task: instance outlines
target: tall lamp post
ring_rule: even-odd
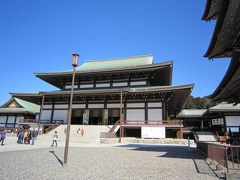
[[[68,120],[67,125],[66,140],[65,145],[64,158],[64,162],[65,166],[67,164],[68,156],[69,142],[70,132],[70,128],[72,112],[72,104],[73,94],[75,78],[76,68],[78,66],[78,62],[79,56],[78,54],[72,54],[72,64],[73,68],[72,83],[71,87],[70,102],[68,112]]]

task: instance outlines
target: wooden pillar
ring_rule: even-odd
[[[89,109],[85,109],[86,119],[86,123],[89,124],[89,120],[90,110]]]
[[[146,98],[145,100],[145,122],[147,125],[148,121],[148,102]]]
[[[119,143],[123,142],[122,141],[122,127],[120,123],[120,126],[119,133],[120,131],[119,136],[120,136],[119,139]]]
[[[183,128],[180,128],[177,132],[177,139],[183,139]]]
[[[162,117],[163,119],[161,120],[167,120],[166,107],[165,101],[162,101]]]
[[[54,111],[55,107],[55,102],[56,101],[52,100],[52,104],[51,117],[50,121],[53,122]]]
[[[39,114],[38,121],[38,132],[40,129],[41,123],[42,109],[43,111],[44,101],[44,95],[42,92],[42,100]]]
[[[14,125],[14,129],[16,126],[17,114],[15,114]]]
[[[108,123],[108,109],[103,109],[103,116],[102,123],[103,125],[107,125]]]
[[[204,125],[203,124],[203,120],[201,120],[201,131],[203,131]]]
[[[7,114],[6,122],[5,123],[5,127],[7,127],[8,121],[9,116]]]
[[[120,120],[123,120],[123,100],[122,102],[123,97],[121,96],[123,96],[123,92],[121,90],[120,97]]]
[[[226,118],[225,114],[222,114],[222,116],[224,124],[224,132],[227,132],[226,122]]]

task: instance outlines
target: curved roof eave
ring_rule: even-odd
[[[84,94],[105,93],[114,92],[118,93],[122,91],[124,92],[126,91],[131,93],[144,92],[164,91],[171,91],[178,90],[189,89],[193,89],[194,85],[195,84],[187,84],[185,85],[167,86],[160,86],[144,87],[130,88],[112,89],[101,89],[91,90],[89,93],[89,90],[78,90],[74,91],[74,94]],[[43,92],[45,96],[46,95],[57,95],[57,94],[61,95],[66,95],[70,94],[70,91],[64,91],[61,90],[57,91],[53,91]]]
[[[229,0],[224,0],[222,3],[221,7],[217,21],[214,31],[212,38],[210,42],[210,44],[207,51],[204,56],[204,57],[208,57],[210,59],[214,57],[211,53],[212,52],[217,41],[217,39],[218,37],[224,22],[225,17],[229,3]]]
[[[216,20],[218,17],[220,8],[221,8],[222,1],[225,1],[223,0],[207,0],[206,3],[205,9],[202,17],[202,20],[208,21],[211,20]]]
[[[209,98],[215,101],[222,99],[218,97],[222,91],[226,88],[231,81],[231,80],[235,74],[240,68],[240,51],[234,51],[232,59],[227,71],[224,76],[222,80],[216,89],[211,95],[207,96],[207,98]],[[238,76],[238,75],[239,74],[235,75]]]
[[[136,70],[148,68],[162,67],[167,66],[172,66],[173,62],[171,61],[166,61],[168,62],[159,63],[148,65],[139,66],[126,68],[122,69],[107,69],[92,71],[76,71],[76,74],[80,74],[95,73],[100,73],[116,71],[121,71],[132,70]],[[71,75],[72,73],[72,71],[61,71],[63,72],[59,72],[43,73],[34,73],[34,75],[38,77],[45,76],[63,75]]]

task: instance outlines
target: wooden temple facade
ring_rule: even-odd
[[[75,80],[71,124],[77,124],[100,125],[111,125],[115,124],[117,120],[122,119],[126,126],[135,125],[134,127],[152,124],[152,126],[164,126],[164,119],[165,120],[175,119],[176,116],[181,110],[193,88],[193,84],[172,86],[172,68],[173,64],[171,61],[153,64],[153,55],[142,56],[116,59],[111,60],[89,61],[85,63],[77,69]],[[13,97],[17,97],[41,105],[41,109],[39,119],[42,124],[53,124],[58,122],[67,123],[67,116],[69,105],[70,94],[72,75],[72,71],[63,71],[65,72],[42,73],[34,73],[37,77],[61,90],[35,93],[11,93]],[[176,122],[171,125],[165,125],[165,126],[172,129],[176,128]],[[182,124],[178,124],[177,129],[181,128]]]

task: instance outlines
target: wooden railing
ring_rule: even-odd
[[[119,125],[120,125],[120,120],[116,121],[115,123],[109,131],[109,133],[114,133],[115,128]]]
[[[120,125],[145,125],[143,124],[148,125],[156,125],[171,126],[171,125],[178,126],[183,126],[183,121],[181,120],[155,120],[157,121],[153,120],[155,121],[151,120],[129,120],[127,121],[122,121],[121,120]]]
[[[235,146],[231,145],[225,145],[208,142],[197,142],[197,148],[204,154],[208,157],[227,168],[227,171],[232,170],[240,170],[240,147],[239,145]]]
[[[62,120],[40,120],[41,124],[63,124],[64,121]]]
[[[19,124],[26,123],[36,123],[40,122],[36,119],[21,119],[19,122]]]
[[[62,120],[54,120],[55,123],[50,125],[48,128],[44,129],[44,134],[46,134],[58,127],[62,124],[63,124],[64,121]]]
[[[193,131],[193,135],[194,135],[195,142],[199,142],[199,137],[195,131]]]

